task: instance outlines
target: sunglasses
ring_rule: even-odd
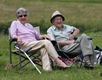
[[[18,17],[27,17],[27,14],[23,15],[19,15]]]

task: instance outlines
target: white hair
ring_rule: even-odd
[[[16,11],[16,15],[18,18],[19,13],[23,12],[27,14],[28,16],[28,14],[25,8],[20,8]]]

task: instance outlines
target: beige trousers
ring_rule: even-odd
[[[47,71],[52,70],[51,63],[50,64],[50,59],[51,57],[54,61],[57,57],[58,59],[58,55],[55,49],[52,44],[49,40],[41,40],[37,41],[33,41],[27,42],[23,44],[22,49],[25,49],[31,47],[33,48],[31,50],[35,52],[37,50],[39,50],[41,54],[42,58],[42,65],[43,69]]]

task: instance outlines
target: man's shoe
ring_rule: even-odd
[[[94,67],[91,63],[85,62],[84,67],[85,68],[90,69],[94,69]]]

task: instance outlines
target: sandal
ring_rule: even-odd
[[[91,63],[87,62],[85,62],[84,67],[85,68],[90,69],[94,69],[94,67]]]

